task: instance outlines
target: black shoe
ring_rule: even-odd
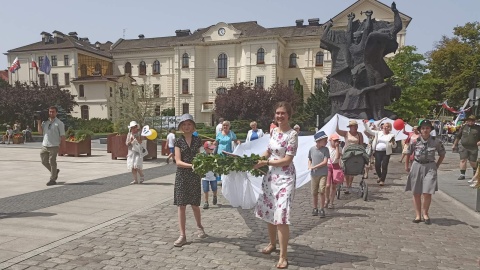
[[[430,219],[425,219],[424,222],[426,225],[431,225],[432,224]]]
[[[213,196],[213,205],[217,205],[217,196]]]
[[[56,185],[56,181],[54,180],[50,180],[49,183],[48,181],[46,185],[49,186]]]
[[[464,180],[465,179],[465,175],[461,174],[458,178],[458,180]]]
[[[316,208],[314,208],[312,212],[312,216],[318,216],[318,209]]]
[[[325,218],[325,210],[324,209],[320,209],[319,214],[320,218]]]
[[[411,222],[415,223],[419,223],[422,222],[422,219],[415,219]]]

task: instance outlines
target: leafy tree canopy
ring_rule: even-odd
[[[416,52],[416,46],[406,46],[401,48],[397,54],[387,62],[387,63],[395,75],[389,79],[392,83],[398,86],[402,89],[402,97],[387,108],[394,112],[402,119],[408,120],[428,114],[439,101],[434,95],[435,87],[440,83],[439,80],[433,78],[430,74],[426,73],[427,69],[424,56]]]
[[[17,120],[18,120],[22,123],[32,123],[34,119],[34,115],[36,111],[48,111],[49,106],[56,106],[63,111],[61,113],[69,114],[77,104],[74,100],[74,96],[67,90],[59,88],[58,86],[40,87],[39,85],[35,84],[31,86],[17,82],[13,87],[8,86],[4,87],[0,87],[0,124],[10,124]]]
[[[470,89],[474,88],[474,86],[478,87],[478,83],[480,55],[480,23],[476,22],[470,22],[462,26],[458,26],[454,28],[454,37],[450,38],[445,36],[436,44],[434,50],[429,52],[428,63],[428,68],[431,72],[433,78],[438,78],[438,85],[436,83],[435,96],[441,99],[448,99],[449,105],[458,106],[462,105],[467,97]]]

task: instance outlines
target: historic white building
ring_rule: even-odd
[[[148,38],[141,35],[136,39],[120,39],[113,44],[111,42],[91,44],[86,38],[78,38],[74,32],[68,35],[55,31],[53,36],[45,32],[41,34],[43,41],[8,51],[7,56],[10,63],[18,56],[23,65],[33,59],[40,62],[42,56],[47,55],[51,60],[55,56],[56,61],[49,76],[40,72],[37,78],[32,68],[28,69],[25,65],[15,74],[10,76],[11,80],[48,82],[50,85],[57,84],[69,90],[75,95],[80,106],[75,111],[77,117],[88,118],[97,117],[104,118],[116,116],[108,107],[107,101],[113,88],[118,87],[120,77],[131,77],[136,85],[146,85],[146,89],[153,92],[155,113],[159,114],[162,109],[175,107],[177,116],[183,113],[191,113],[198,122],[213,123],[213,105],[216,95],[236,83],[249,82],[260,85],[266,88],[277,82],[292,86],[297,77],[304,87],[305,99],[317,88],[331,71],[330,54],[319,47],[320,37],[324,31],[320,19],[299,19],[289,26],[266,28],[254,21],[231,23],[220,22],[214,25],[194,30],[177,30],[173,36]],[[376,0],[360,0],[333,17],[334,29],[346,29],[347,14],[354,12],[357,19],[364,20],[366,15],[361,15],[361,11],[372,10],[374,19],[393,21],[393,13],[388,6]],[[397,35],[400,46],[404,46],[406,30],[411,18],[401,13],[404,29]]]

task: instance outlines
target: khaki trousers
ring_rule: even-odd
[[[40,155],[42,163],[51,173],[50,180],[54,181],[57,180],[58,175],[57,172],[57,164],[56,160],[59,149],[59,147],[58,146],[54,147],[48,147],[42,146]]]

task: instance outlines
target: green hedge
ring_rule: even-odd
[[[87,120],[72,117],[69,122],[70,122],[72,129],[79,130],[89,130],[95,133],[109,133],[113,132],[114,128],[113,122],[107,119],[94,118]]]

